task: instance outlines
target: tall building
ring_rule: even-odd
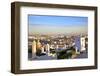
[[[65,43],[63,48],[66,49],[67,47],[67,45]]]
[[[37,40],[36,47],[38,49],[42,48],[41,47],[41,44],[39,40]]]
[[[46,50],[49,56],[50,52],[50,45],[48,44],[46,44]]]
[[[57,44],[56,47],[57,51],[59,47],[58,46]]]
[[[81,38],[82,37],[78,36],[76,37],[75,38],[75,42],[74,40],[75,44],[76,53],[80,53],[81,47]]]
[[[81,37],[80,41],[81,39],[81,52],[85,51],[86,50],[85,45],[85,37]]]
[[[36,42],[37,41],[33,40],[32,45],[32,58],[35,58],[36,56]]]
[[[44,46],[41,47],[41,52],[43,53],[47,53],[44,51]]]

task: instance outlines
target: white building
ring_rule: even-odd
[[[86,37],[81,37],[83,36],[79,37],[76,37],[75,40],[75,45],[76,53],[80,53],[81,52],[86,51],[86,46],[85,48],[86,44],[85,45],[86,40],[85,42]]]
[[[32,58],[35,58],[36,56],[36,42],[37,41],[33,40],[32,45]]]
[[[56,47],[57,50],[59,48],[57,44]]]
[[[85,45],[85,37],[81,37],[80,41],[81,39],[81,50],[80,51],[82,52],[86,50]]]
[[[67,47],[67,45],[65,43],[63,49],[66,49]]]
[[[42,46],[41,49],[42,53],[46,53],[44,50],[44,46]]]
[[[49,56],[50,52],[50,45],[48,44],[46,44],[46,51],[48,54]]]

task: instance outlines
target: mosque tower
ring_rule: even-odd
[[[32,45],[32,58],[35,58],[36,56],[36,42],[37,41],[33,40]]]
[[[36,47],[38,49],[42,48],[41,47],[41,44],[39,40],[37,40]]]
[[[58,50],[58,45],[56,45],[56,49]]]
[[[86,50],[85,45],[85,37],[81,37],[81,52],[85,51]]]
[[[49,56],[50,52],[50,46],[47,42],[46,46],[46,50]]]
[[[44,48],[44,46],[41,47],[42,53],[45,53]]]

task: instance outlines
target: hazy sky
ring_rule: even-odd
[[[88,28],[88,17],[82,17],[68,16],[50,16],[36,15],[29,15],[28,18],[29,32],[29,34],[63,34],[78,33],[86,33]]]

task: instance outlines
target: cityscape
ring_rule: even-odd
[[[28,16],[29,22],[29,26],[28,43],[28,60],[51,60],[68,59],[77,59],[88,58],[88,33],[87,35],[88,29],[87,31],[88,23],[88,18],[86,17],[81,17],[65,16],[50,16],[34,15],[30,15]]]

